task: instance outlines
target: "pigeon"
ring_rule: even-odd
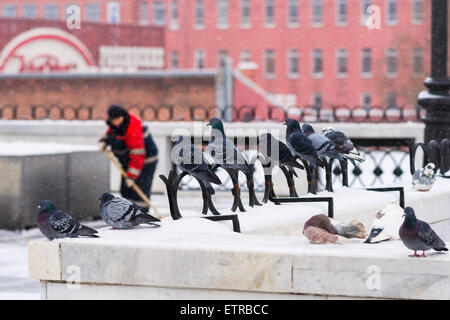
[[[315,227],[326,230],[328,232],[332,234],[337,234],[337,231],[330,221],[330,218],[326,215],[322,214],[318,214],[318,215],[313,216],[308,220],[305,222],[304,226],[304,230],[308,228],[309,227]]]
[[[310,124],[305,123],[302,127],[302,131],[312,143],[319,156],[333,158],[340,161],[344,159],[342,157],[339,153],[339,151],[334,143],[328,138],[315,132],[313,128]]]
[[[81,224],[72,218],[70,215],[63,211],[57,210],[54,204],[48,200],[44,200],[39,202],[37,209],[38,209],[37,222],[38,227],[43,234],[50,240],[57,238],[63,238],[67,237],[71,238],[80,237],[86,237],[99,238],[95,234],[97,231]]]
[[[376,214],[375,219],[370,229],[369,237],[365,241],[365,243],[376,243],[392,239],[399,239],[399,235],[398,231],[403,221],[403,210],[398,204],[392,203],[380,210]]]
[[[433,185],[436,180],[434,173],[435,167],[434,163],[428,163],[424,168],[416,170],[413,175],[412,182],[414,188],[419,191],[427,191],[431,189]]]
[[[273,166],[278,165],[287,167],[293,175],[297,177],[297,175],[294,168],[303,169],[305,168],[296,161],[296,157],[291,152],[287,145],[275,138],[269,133],[265,133],[260,136],[258,147],[259,151],[264,157],[267,161],[272,161],[271,165]]]
[[[336,243],[339,239],[337,235],[333,234],[330,233],[325,230],[318,227],[311,226],[304,229],[303,233],[308,240],[312,243],[315,244],[319,244]]]
[[[428,250],[433,249],[437,251],[448,251],[446,245],[432,229],[429,224],[416,218],[413,208],[407,206],[404,211],[404,221],[399,230],[400,237],[404,245],[409,249],[413,250],[414,254],[409,257],[419,257],[416,251],[423,251],[421,256],[426,258],[425,251]]]
[[[367,235],[365,229],[364,224],[359,221],[358,220],[354,219],[348,222],[341,221],[337,221],[333,219],[330,219],[330,222],[332,225],[336,230],[338,235],[348,238],[357,238],[364,239]]]
[[[154,222],[160,222],[160,220],[144,212],[135,204],[126,199],[122,198],[116,197],[109,193],[104,193],[99,197],[100,207],[100,213],[102,220],[114,228],[112,229],[129,229],[140,224],[148,224],[158,226],[160,226]]]
[[[332,142],[334,143],[337,151],[341,154],[344,159],[349,159],[356,167],[355,160],[359,162],[364,162],[365,160],[364,158],[354,146],[352,141],[342,132],[334,130],[332,127],[327,127],[323,129],[322,134]]]
[[[214,173],[210,167],[210,163],[207,161],[203,152],[192,144],[184,140],[182,136],[180,136],[175,144],[174,148],[172,150],[172,159],[178,166],[181,170],[186,172],[195,177],[205,182],[207,186],[212,188],[210,182],[218,185],[222,184],[222,183],[218,176]]]
[[[320,166],[324,166],[324,163],[320,160],[314,147],[310,139],[307,138],[303,133],[298,122],[294,119],[287,119],[285,123],[283,124],[287,126],[286,133],[286,141],[289,148],[294,155],[297,156],[306,161],[316,169],[318,165]]]

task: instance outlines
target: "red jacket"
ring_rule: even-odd
[[[116,139],[123,140],[129,150],[129,158],[127,174],[129,178],[137,179],[141,173],[144,163],[146,155],[144,140],[143,135],[142,121],[134,115],[129,114],[130,120],[129,125],[126,132],[124,136],[116,136]],[[107,132],[111,133],[113,132],[110,127]]]

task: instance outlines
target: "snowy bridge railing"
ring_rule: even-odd
[[[251,122],[268,120],[283,122],[288,118],[294,118],[301,122],[344,122],[357,123],[361,122],[378,123],[398,123],[410,121],[416,122],[421,121],[425,114],[423,109],[412,108],[408,106],[403,106],[396,108],[386,108],[382,106],[372,106],[371,108],[351,107],[344,105],[331,105],[324,108],[316,108],[312,106],[296,106],[285,108],[270,105],[264,106],[253,106],[245,105],[237,107],[233,105],[219,111],[216,106],[207,106],[197,105],[193,106],[165,105],[156,106],[152,105],[140,105],[133,104],[124,106],[131,112],[140,116],[143,120],[150,121],[203,121],[215,116],[223,118],[230,107],[233,112],[233,121],[238,122]],[[104,120],[105,114],[100,114],[98,106],[92,105],[79,105],[59,104],[45,105],[39,104],[28,106],[19,106],[15,104],[0,105],[0,119],[23,120],[39,120],[43,119],[62,120]]]

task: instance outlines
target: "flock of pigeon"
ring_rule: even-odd
[[[322,135],[315,132],[312,126],[308,124],[301,126],[295,119],[289,119],[283,124],[287,126],[286,133],[286,139],[287,145],[276,139],[269,133],[261,135],[258,148],[260,153],[267,160],[273,161],[273,164],[285,166],[296,176],[294,168],[305,169],[297,160],[316,168],[324,166],[326,157],[341,161],[346,160],[361,162],[365,160],[356,149],[350,139],[343,133],[330,128],[324,129]],[[239,170],[247,176],[247,182],[253,179],[253,168],[231,140],[226,138],[223,123],[218,118],[213,118],[208,123],[212,128],[210,141],[207,148],[207,154],[215,163],[209,162],[202,151],[179,136],[172,151],[173,159],[180,169],[201,180],[212,190],[211,182],[219,185],[222,183],[213,170],[214,164],[237,174]],[[137,205],[124,198],[116,197],[109,193],[104,193],[99,198],[99,207],[101,218],[114,229],[129,229],[140,224],[148,224],[159,228],[159,219],[142,211]],[[45,200],[39,203],[38,209],[37,224],[41,232],[50,240],[67,237],[90,237],[97,238],[97,231],[81,224],[72,218],[69,214],[57,209],[51,201]],[[423,251],[423,257],[426,250],[447,251],[445,244],[426,222],[416,219],[413,208],[407,207],[405,211],[405,219],[399,231],[400,237],[406,247],[414,251],[414,256],[418,256],[416,252]],[[278,147],[278,155],[270,153],[273,145]],[[254,204],[261,205],[255,200]]]

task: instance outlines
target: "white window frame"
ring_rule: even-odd
[[[110,24],[120,24],[122,19],[121,14],[121,3],[117,1],[112,1],[107,3],[107,22]],[[117,15],[118,20],[116,22],[112,22],[112,17],[113,19],[112,12],[113,8],[117,8],[118,10],[118,17]]]
[[[321,49],[313,49],[311,52],[311,67],[312,77],[316,79],[323,78],[324,74],[324,59],[323,50]],[[320,53],[321,67],[321,71],[319,72],[315,72],[315,65],[316,57],[315,55],[316,53]]]
[[[336,77],[339,78],[347,78],[348,76],[348,66],[349,68],[348,61],[348,50],[344,48],[338,48],[335,53],[336,61]],[[345,73],[339,72],[339,64],[340,58],[345,58],[346,62],[346,71]]]
[[[300,58],[299,50],[297,49],[288,49],[287,54],[287,66],[288,70],[287,75],[289,79],[298,79],[300,74]],[[291,69],[291,59],[294,55],[297,60],[297,72],[292,72]]]
[[[230,16],[230,0],[218,0],[217,3],[217,29],[228,29],[230,21],[229,22]],[[225,18],[226,16],[226,22],[222,22],[221,19],[221,9],[223,9],[226,8],[226,13]],[[225,8],[221,8],[221,3],[222,5]],[[226,3],[226,7],[225,5]]]
[[[398,76],[398,50],[395,48],[387,48],[385,51],[386,70],[385,71],[387,77],[394,78]],[[393,72],[389,70],[389,62],[390,58],[394,58],[395,60],[395,71]]]
[[[422,25],[424,21],[424,0],[411,0],[411,23],[414,25]],[[415,14],[415,5],[416,1],[420,1],[422,10],[421,11],[421,19],[419,20],[416,19]]]
[[[399,6],[398,0],[385,0],[385,4],[386,20],[386,24],[390,26],[394,26],[398,24],[398,18],[399,10],[398,12]],[[390,20],[389,17],[389,5],[391,1],[394,1],[396,6],[395,16],[395,20]]]
[[[6,3],[2,5],[2,17],[5,18],[17,18],[18,16],[18,5],[13,3]],[[5,14],[6,7],[7,8],[11,9],[14,8],[14,15],[9,16]]]
[[[138,23],[141,25],[148,25],[149,23],[149,10],[148,1],[139,1],[138,6]],[[146,8],[144,16],[145,16],[145,18],[144,20],[142,7],[144,4]]]
[[[35,3],[24,3],[22,7],[22,17],[26,19],[37,19],[38,17],[38,5]],[[33,8],[34,10],[35,15],[33,16],[26,16],[25,13],[27,7],[29,8]]]
[[[360,70],[361,78],[371,78],[373,73],[372,71],[373,69],[373,58],[372,49],[370,48],[363,48],[361,49],[360,50]],[[364,53],[367,49],[370,54],[370,72],[364,72]]]
[[[156,26],[165,26],[166,22],[166,8],[165,3],[163,0],[160,0],[152,2],[152,24]],[[158,14],[159,14],[162,13],[162,16],[161,21],[159,17],[157,19]],[[159,7],[156,6],[158,5]]]
[[[372,94],[369,92],[362,92],[360,96],[360,104],[362,108],[366,109],[370,109],[373,105]],[[365,104],[365,97],[369,97],[370,101],[370,104],[368,105]]]
[[[287,13],[287,27],[290,28],[298,28],[300,25],[300,6],[299,1],[301,0],[288,0]],[[297,17],[295,22],[291,22],[290,19],[291,16],[290,15],[291,1],[295,1],[296,13],[297,13],[296,17]]]
[[[199,30],[204,29],[205,27],[205,0],[195,0],[194,5],[194,29]],[[197,6],[200,4],[201,4],[202,20],[202,24],[198,24],[198,18],[199,16],[197,15],[199,7]]]
[[[348,8],[349,8],[348,4],[348,0],[336,0],[335,3],[335,20],[336,26],[343,27],[348,26]],[[345,22],[343,22],[339,21],[339,16],[340,18],[339,11],[341,1],[345,3],[346,9],[345,18]]]
[[[369,17],[368,13],[367,12],[367,8],[371,5],[373,4],[373,0],[360,0],[360,4],[361,20],[361,25],[363,26],[367,26],[367,21]],[[365,3],[368,2],[369,2],[369,4],[366,9],[365,7]]]
[[[311,26],[315,28],[322,27],[324,26],[324,0],[310,0],[311,2]],[[317,2],[320,1],[321,7],[321,21],[319,22],[314,21],[314,14],[315,2]]]
[[[179,28],[179,8],[178,1],[174,0],[171,0],[169,4],[169,29],[172,30],[178,30]]]
[[[194,69],[201,70],[205,69],[206,67],[206,54],[205,50],[201,49],[196,49],[194,52]],[[201,69],[199,66],[199,56],[202,56],[203,60],[203,66]]]
[[[263,0],[264,2],[264,27],[267,28],[274,28],[276,24],[275,21],[275,11],[276,7],[275,2],[276,0]],[[268,15],[267,16],[268,8],[268,2],[270,1],[270,2],[272,5],[272,10],[273,14],[272,17],[272,21],[270,22],[267,21]]]
[[[45,3],[43,7],[43,17],[45,20],[56,21],[60,19],[60,11],[59,4],[57,3]],[[50,17],[46,15],[48,8],[56,8],[56,17]],[[47,11],[46,9],[47,7]]]
[[[414,75],[421,75],[424,71],[424,49],[420,47],[421,48],[414,48],[413,51],[413,61],[412,66],[413,64],[413,70],[412,70]],[[420,52],[421,66],[421,71],[419,72],[416,71],[416,59],[418,55],[417,52]]]
[[[88,22],[101,22],[101,3],[97,2],[87,2],[85,6],[85,21]],[[96,20],[92,20],[88,19],[88,7],[94,6],[93,5],[99,6],[98,7],[98,19]]]
[[[243,29],[250,29],[252,26],[251,20],[252,4],[252,0],[241,0],[240,3],[240,28]],[[244,10],[244,2],[248,3],[248,9],[249,13],[248,18],[248,22],[244,22],[243,20],[244,14],[243,16]]]
[[[172,70],[176,70],[179,69],[179,56],[178,51],[171,51],[170,54],[169,58],[170,60],[170,67]],[[173,62],[174,61],[173,57],[176,57],[177,65],[175,68]]]
[[[264,53],[264,77],[267,79],[275,79],[276,77],[276,54],[274,49],[266,49]],[[272,54],[274,70],[273,69],[273,73],[268,73],[267,67],[268,63],[269,53],[271,53]]]

